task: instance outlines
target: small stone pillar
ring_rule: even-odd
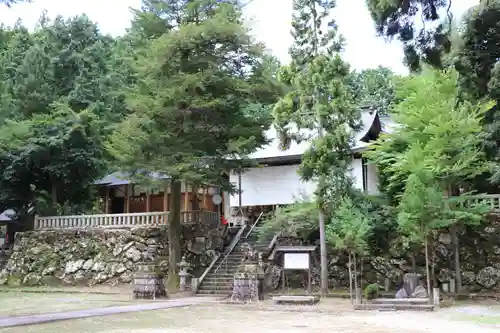
[[[357,287],[355,289],[355,299],[356,305],[358,305],[362,304],[362,293],[361,288]]]
[[[186,262],[185,256],[183,256],[180,263],[179,262],[178,266],[180,269],[179,275],[180,281],[180,291],[182,292],[186,290],[187,282],[188,278],[192,275],[187,271],[190,267],[190,264]]]
[[[440,305],[440,289],[438,288],[433,288],[433,294],[432,292],[433,300],[433,304],[437,307],[441,306]]]
[[[199,282],[198,278],[196,278],[192,277],[191,280],[191,290],[193,293],[197,293],[196,292],[198,288]]]
[[[456,293],[456,282],[454,278],[450,278],[449,283],[449,292],[453,294]]]
[[[384,288],[386,292],[389,291],[390,287],[390,280],[389,278],[385,278],[384,283]]]

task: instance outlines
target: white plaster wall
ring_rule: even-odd
[[[351,164],[351,169],[350,171],[353,182],[354,187],[358,189],[363,190],[363,186],[362,161],[361,159],[353,159],[352,163]]]
[[[304,195],[307,197],[313,197],[316,186],[314,182],[303,182],[297,173],[298,165],[289,165],[285,166],[273,166],[247,169],[241,176],[242,190],[242,206],[274,205],[281,204],[291,204],[301,199]],[[239,194],[233,194],[230,199],[230,203],[231,207],[239,207]],[[238,188],[238,174],[230,174],[230,180]]]
[[[379,189],[378,175],[378,171],[376,165],[368,163],[367,168],[367,176],[368,174],[367,181],[367,193],[372,195],[376,195],[380,194]]]
[[[316,186],[314,182],[303,182],[297,173],[298,165],[290,165],[288,166],[277,166],[254,168],[247,169],[241,176],[242,184],[242,206],[274,205],[281,204],[290,204],[300,200],[303,194],[307,197],[313,197]],[[362,160],[357,158],[352,160],[350,173],[356,188],[363,190],[363,173]],[[377,169],[375,165],[367,164],[367,187],[366,192],[370,194],[379,194]],[[230,195],[230,200],[228,200],[230,207],[239,207],[239,198],[238,194]],[[238,174],[230,174],[230,181],[238,188]],[[224,211],[229,210],[229,207],[225,207]]]

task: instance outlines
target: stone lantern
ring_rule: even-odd
[[[187,281],[188,279],[191,275],[188,271],[188,270],[191,266],[186,260],[185,256],[183,256],[180,263],[179,262],[178,266],[180,270],[179,272],[180,284],[180,291],[182,292],[186,290]]]

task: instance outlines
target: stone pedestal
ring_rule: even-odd
[[[231,301],[243,302],[247,302],[256,301],[260,299],[259,290],[260,292],[260,283],[259,279],[255,276],[247,276],[245,277],[234,277],[233,284],[233,289],[231,297]]]
[[[440,292],[439,288],[433,288],[433,295],[432,293],[433,299],[433,304],[438,307],[440,306]]]
[[[357,287],[355,289],[355,304],[358,305],[362,303],[362,292],[361,288]]]
[[[158,273],[155,264],[143,262],[138,264],[139,270],[135,273],[133,282],[134,284],[134,288],[133,293],[135,298],[140,299],[154,299],[164,297],[168,296],[167,295],[164,285],[163,279],[163,275]]]
[[[389,278],[385,278],[384,283],[384,287],[385,291],[389,291],[390,287],[390,280]]]
[[[398,299],[407,298],[423,298],[427,297],[427,292],[424,286],[420,282],[420,275],[413,273],[408,273],[404,275],[403,286],[398,291],[394,297]]]
[[[456,291],[456,282],[454,278],[451,278],[449,282],[449,292],[454,294]]]

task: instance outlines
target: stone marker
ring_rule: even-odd
[[[395,298],[401,299],[402,298],[408,298],[413,297],[420,298],[427,297],[427,292],[424,286],[420,282],[420,275],[413,273],[405,273],[403,280],[403,286],[396,292]]]

